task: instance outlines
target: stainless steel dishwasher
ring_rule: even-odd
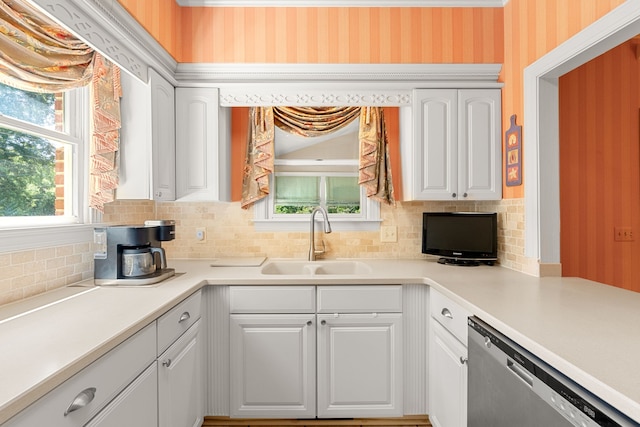
[[[593,427],[597,426],[614,427],[624,427],[640,425],[622,414],[521,347],[475,316],[468,319],[469,332],[468,337],[468,427]]]

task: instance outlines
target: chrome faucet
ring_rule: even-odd
[[[325,208],[321,206],[317,206],[312,210],[310,218],[310,245],[308,259],[310,261],[315,261],[317,255],[325,253],[324,241],[322,242],[323,248],[322,250],[316,250],[315,247],[314,235],[315,223],[314,217],[317,212],[321,212],[324,219],[324,231],[326,234],[331,233],[331,226],[328,219],[328,214]]]

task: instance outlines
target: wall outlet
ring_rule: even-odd
[[[380,231],[381,234],[380,237],[381,242],[397,242],[397,227],[395,226],[381,226]]]
[[[633,231],[631,227],[614,227],[614,240],[617,241],[634,241],[634,236]]]
[[[196,228],[195,236],[198,243],[204,243],[206,240],[206,233],[204,228]]]

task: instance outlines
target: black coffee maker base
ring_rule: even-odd
[[[167,268],[156,272],[152,275],[146,277],[136,278],[110,279],[94,279],[94,284],[100,286],[112,286],[116,285],[121,286],[141,286],[155,284],[167,279],[175,275],[175,270],[172,268]]]

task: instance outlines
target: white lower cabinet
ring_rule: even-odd
[[[318,417],[325,418],[358,417],[381,417],[402,416],[402,319],[401,313],[391,313],[375,314],[360,314],[318,315]]]
[[[235,417],[270,418],[314,418],[388,417],[403,416],[402,286],[360,286],[279,287],[272,287],[280,298],[265,298],[264,294],[269,291],[269,287],[231,287],[230,328],[230,416]],[[253,307],[261,312],[253,314],[247,312]]]
[[[202,425],[203,403],[202,365],[201,358],[200,331],[200,321],[198,320],[174,343],[158,358],[158,391],[159,427],[196,427]]]
[[[1,427],[24,427],[43,426],[68,427],[119,427],[124,426],[147,427],[197,427],[203,424],[203,373],[200,337],[201,295],[199,291],[178,304],[162,316],[69,379],[7,422]]]
[[[39,426],[74,427],[84,426],[97,415],[102,418],[93,425],[130,425],[151,426],[157,414],[156,388],[152,390],[151,400],[142,390],[150,390],[155,383],[154,379],[148,379],[149,367],[155,365],[156,327],[154,322],[149,325],[78,373],[7,422],[3,427],[28,427]],[[143,421],[139,424],[117,424],[116,420],[134,413],[136,418]]]
[[[316,340],[315,314],[233,314],[230,320],[231,364],[231,409],[230,413],[232,417],[274,417],[305,418],[314,417],[316,412],[316,372],[315,368]]]
[[[154,427],[158,426],[158,400],[156,394],[158,382],[157,373],[157,364],[153,363],[131,384],[123,391],[94,418],[85,427],[120,427],[128,425],[139,427]]]
[[[467,427],[467,359],[468,355],[467,346],[467,318],[471,314],[454,302],[432,289],[430,307],[431,311],[429,345],[429,418],[434,427]]]

